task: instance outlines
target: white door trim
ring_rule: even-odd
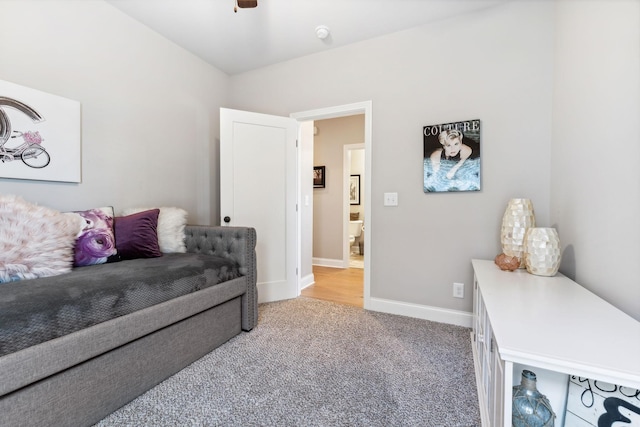
[[[365,218],[367,218],[367,225],[363,231],[365,240],[364,247],[365,251],[364,260],[364,291],[363,296],[365,309],[369,309],[370,305],[370,270],[371,248],[372,244],[371,237],[374,224],[371,209],[371,187],[373,174],[372,167],[372,101],[367,101],[294,113],[289,116],[300,122],[304,121],[328,119],[360,114],[364,114],[364,137],[365,159],[365,173],[367,177],[364,190],[365,196]],[[298,251],[301,246],[300,237],[300,232],[298,235]],[[346,227],[348,216],[348,212],[344,222]],[[298,182],[300,182],[300,173],[298,173]]]

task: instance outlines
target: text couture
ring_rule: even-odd
[[[428,126],[424,126],[423,131],[424,136],[438,136],[441,131],[445,130],[449,130],[454,129],[459,131],[463,133],[463,134],[470,131],[475,132],[479,131],[480,127],[480,120],[474,120],[470,121],[458,122],[438,125]]]

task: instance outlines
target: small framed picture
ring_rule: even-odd
[[[313,188],[325,188],[325,166],[314,166],[313,175]]]
[[[350,204],[353,205],[360,205],[360,174],[350,176],[349,194]]]

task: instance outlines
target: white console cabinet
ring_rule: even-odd
[[[534,276],[521,269],[514,272],[501,271],[493,261],[473,260],[474,277],[473,298],[474,316],[472,338],[473,351],[483,427],[511,426],[511,401],[512,385],[519,384],[522,366],[532,370],[538,375],[538,389],[550,399],[557,416],[556,426],[561,426],[564,415],[568,375],[575,375],[640,390],[640,323],[578,284],[560,274],[552,277]]]

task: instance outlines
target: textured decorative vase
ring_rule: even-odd
[[[523,254],[524,252],[524,236],[527,229],[531,227],[535,227],[535,218],[533,206],[529,199],[511,199],[508,204],[503,217],[500,236],[501,238],[502,252],[508,256],[517,257],[520,261],[520,269],[525,267]]]
[[[554,427],[555,421],[555,415],[548,399],[536,389],[536,374],[527,370],[523,370],[522,374],[521,385],[513,387],[512,418],[512,423],[513,427]]]
[[[525,251],[524,256],[525,266],[528,272],[535,275],[546,276],[554,276],[558,271],[561,259],[561,252],[558,234],[555,228],[533,227],[527,230],[524,241]]]

